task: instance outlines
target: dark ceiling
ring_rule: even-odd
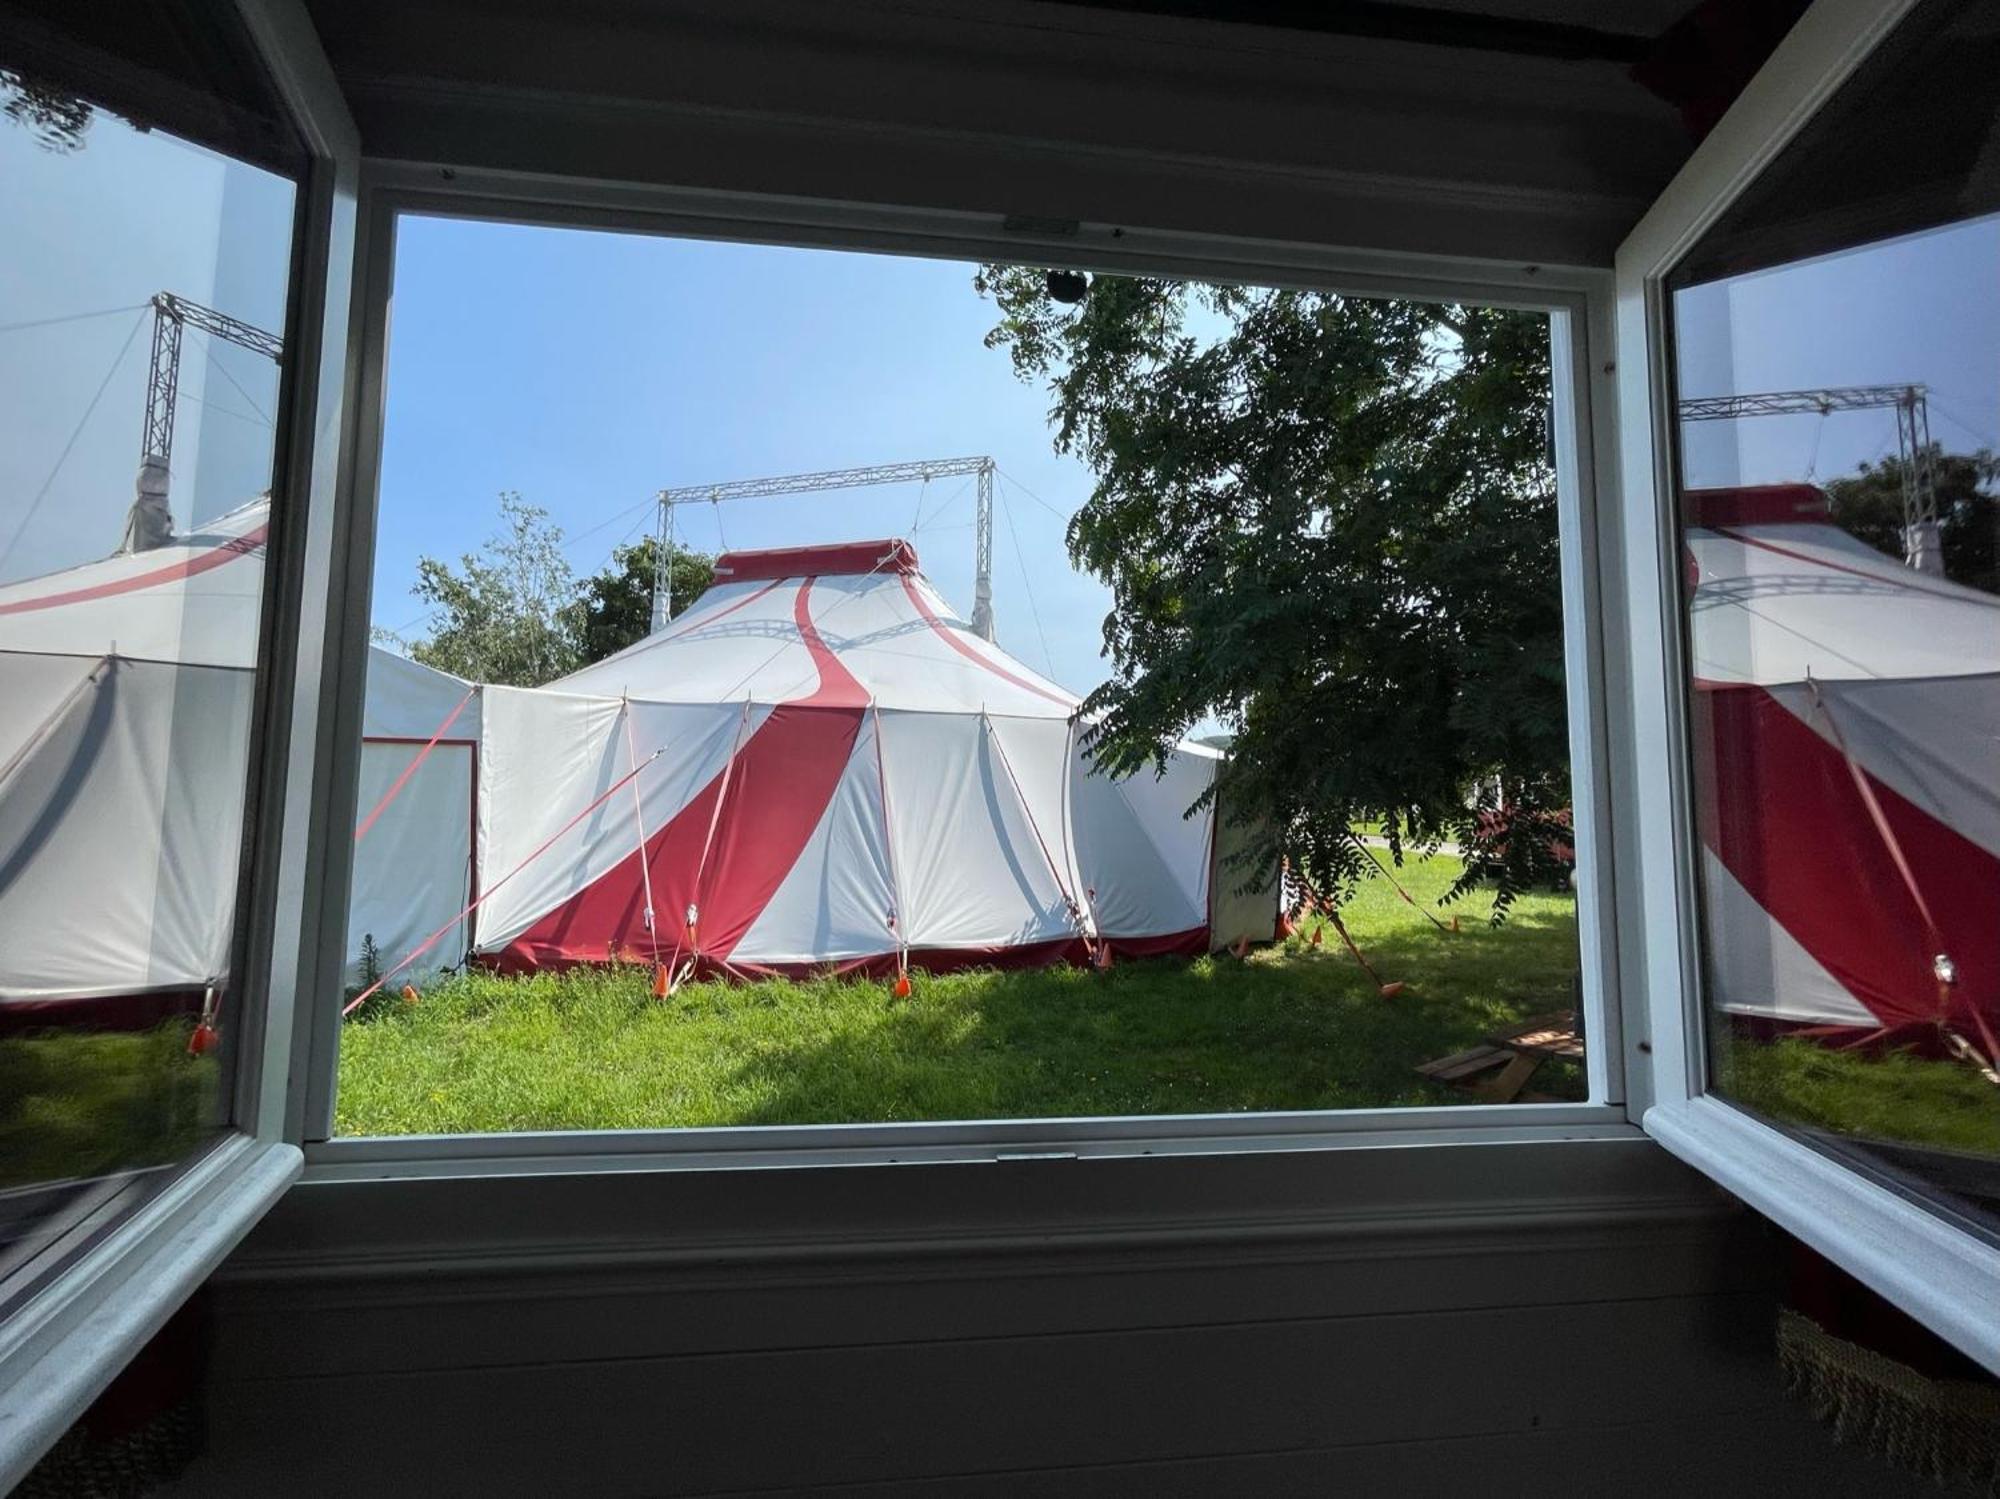
[[[1694,7],[1691,0],[1419,0],[1159,0],[1059,0],[1063,3],[1091,9],[1175,17],[1184,20],[1259,26],[1572,60],[1596,60],[1635,64],[1646,59],[1655,40]]]

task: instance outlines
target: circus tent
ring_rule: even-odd
[[[1969,1037],[2000,1031],[2000,598],[1909,569],[1828,522],[1826,496],[1808,485],[1689,492],[1686,498],[1694,758],[1712,995],[1727,1011],[1766,1019],[1877,1032],[1943,1025]]]
[[[1117,780],[1091,772],[1073,696],[974,633],[925,579],[907,543],[887,541],[723,555],[712,588],[664,631],[544,688],[484,690],[479,839],[482,896],[476,948],[508,971],[619,958],[738,974],[1054,961],[1207,949],[1242,936],[1268,941],[1276,921],[1276,881],[1249,895],[1238,872],[1215,874],[1214,817],[1189,810],[1217,774],[1216,752],[1184,743],[1161,772]]]
[[[0,808],[0,1003],[16,1015],[80,1001],[125,1001],[137,1016],[224,982],[234,919],[269,505],[261,498],[160,546],[0,587]],[[387,953],[429,931],[464,905],[470,887],[477,724],[476,705],[415,764],[445,718],[471,695],[469,684],[383,651],[371,650],[363,723],[361,806],[371,810],[392,785],[398,789],[356,846],[349,970],[355,972],[365,932]]]

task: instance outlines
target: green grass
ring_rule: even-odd
[[[1568,1005],[1577,953],[1572,899],[1553,894],[1524,897],[1503,929],[1489,928],[1468,908],[1462,932],[1441,934],[1378,879],[1347,908],[1346,922],[1382,974],[1409,987],[1385,1000],[1330,932],[1319,950],[1300,942],[1249,957],[1121,963],[1109,975],[1068,968],[915,976],[911,998],[896,1002],[880,979],[689,985],[666,1002],[651,998],[647,970],[591,968],[515,981],[470,973],[433,984],[415,1004],[379,1000],[343,1029],[336,1129],[354,1134],[961,1119],[1466,1103],[1467,1094],[1416,1077],[1415,1064],[1468,1045],[1508,1019]],[[1419,901],[1434,899],[1457,874],[1457,861],[1442,858],[1409,868],[1403,878]],[[1581,1097],[1581,1076],[1550,1067],[1536,1086]]]
[[[1927,1059],[1902,1051],[1882,1055],[1837,1051],[1795,1037],[1762,1042],[1733,1037],[1718,1055],[1717,1088],[1725,1097],[1771,1117],[1856,1137],[2000,1155],[2000,1092],[1971,1066],[1956,1061]]]
[[[90,1177],[118,1170],[166,1163],[189,1155],[215,1116],[216,1058],[189,1056],[186,1049],[192,1023],[178,1019],[141,1033],[44,1033],[0,1039],[0,1187]]]

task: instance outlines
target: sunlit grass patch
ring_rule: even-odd
[[[926,1120],[1371,1107],[1468,1102],[1467,1095],[1416,1076],[1415,1064],[1475,1043],[1498,1024],[1570,1004],[1576,949],[1573,899],[1554,893],[1524,897],[1504,927],[1486,927],[1483,907],[1466,907],[1462,931],[1441,933],[1384,881],[1370,881],[1345,912],[1346,923],[1378,969],[1407,987],[1386,1000],[1333,937],[1235,957],[1119,963],[1109,973],[1063,968],[915,975],[910,999],[895,1001],[884,981],[829,978],[687,985],[666,1001],[653,999],[646,968],[594,968],[514,980],[473,972],[431,985],[415,1004],[385,1003],[343,1030],[336,1128],[351,1134]],[[1398,871],[1415,901],[1430,904],[1457,876],[1457,861],[1442,857]],[[1536,1086],[1580,1089],[1580,1078],[1552,1069]]]

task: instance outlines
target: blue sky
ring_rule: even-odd
[[[118,546],[137,471],[152,324],[145,305],[156,292],[170,291],[272,331],[283,329],[294,198],[290,182],[181,141],[163,131],[140,133],[115,117],[98,115],[77,152],[48,152],[25,127],[0,119],[0,362],[0,582],[29,577],[103,557]],[[182,529],[255,498],[269,483],[278,369],[262,357],[190,332],[184,341],[170,500]]]
[[[1674,298],[1681,395],[1688,397],[1847,385],[1926,383],[1932,436],[1950,452],[2000,446],[2000,218],[1989,217],[1691,288]],[[1885,409],[1828,414],[1803,414],[1690,424],[1683,431],[1687,483],[1698,487],[1831,478],[1897,451],[1895,413]]]
[[[1109,591],[1070,568],[1063,546],[1064,520],[1088,494],[1088,469],[1052,452],[1046,390],[1019,382],[1005,353],[981,346],[994,309],[972,291],[972,264],[410,217],[399,228],[393,305],[374,621],[397,632],[422,631],[423,607],[409,592],[418,556],[457,556],[493,530],[498,492],[514,488],[560,523],[579,573],[600,567],[614,545],[651,527],[650,495],[662,487],[913,459],[988,454],[996,460],[995,606],[999,641],[1024,661],[1080,693],[1106,676],[1098,648]],[[686,539],[705,550],[910,535],[928,574],[963,614],[971,611],[973,482],[947,481],[690,507],[679,512]]]
[[[658,487],[926,457],[990,454],[1001,468],[995,578],[999,640],[1022,659],[1080,693],[1105,677],[1099,646],[1108,591],[1067,564],[1062,521],[1089,493],[1088,471],[1051,450],[1046,391],[1017,381],[1004,352],[982,347],[994,310],[972,292],[970,264],[418,218],[401,225],[391,335],[388,412],[373,620],[399,634],[421,633],[424,611],[409,590],[421,554],[455,558],[493,531],[498,492],[515,488],[563,527],[576,570],[588,573],[650,524],[650,497]],[[22,126],[0,123],[0,578],[3,582],[99,558],[116,546],[136,469],[151,294],[170,289],[272,330],[282,327],[293,189],[281,178],[100,115],[80,152],[50,154]],[[1684,394],[1917,380],[1931,385],[1933,434],[1951,450],[2000,445],[2000,221],[1990,218],[1691,290],[1676,298]],[[961,611],[971,607],[971,481],[943,482],[684,510],[686,539],[708,550],[894,535],[913,536],[927,571]],[[277,370],[255,356],[190,335],[183,367],[172,506],[183,528],[243,503],[268,484]],[[1887,411],[1706,424],[1688,429],[1688,477],[1696,485],[1834,476],[1895,448]]]

